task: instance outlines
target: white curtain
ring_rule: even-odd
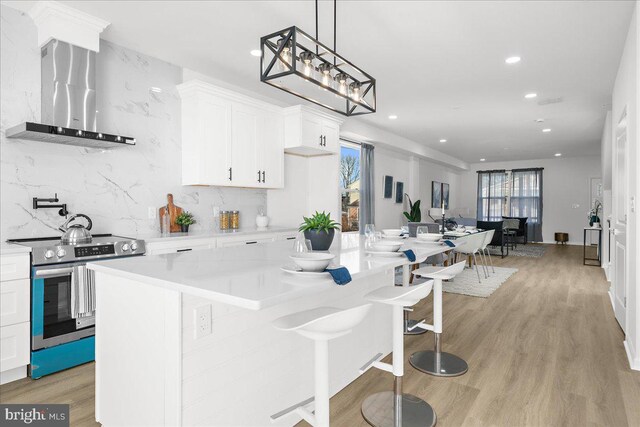
[[[528,237],[529,241],[542,242],[542,211],[543,207],[542,198],[543,191],[542,168],[534,169],[521,169],[513,170],[511,174],[510,216],[517,217],[527,217]]]

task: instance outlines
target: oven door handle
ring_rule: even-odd
[[[63,275],[70,274],[74,271],[72,267],[67,267],[65,268],[47,269],[43,270],[39,270],[35,271],[35,276],[40,277],[45,277],[58,276]]]

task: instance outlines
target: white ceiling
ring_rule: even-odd
[[[470,1],[439,2],[433,1],[354,1],[338,0],[338,52],[376,78],[378,86],[378,113],[357,119],[413,140],[468,162],[549,158],[559,151],[565,156],[598,154],[602,129],[634,4],[630,1]],[[259,82],[259,59],[251,56],[248,51],[258,48],[260,36],[294,25],[314,34],[314,1],[63,1],[69,5],[112,23],[101,37],[110,41],[194,70],[293,105],[300,99]],[[332,45],[332,2],[320,1],[320,40]],[[517,65],[505,65],[505,57],[519,55],[523,60]],[[27,10],[33,2],[9,2],[11,6]],[[537,101],[562,97],[562,103],[539,105]],[[524,94],[536,91],[538,98],[525,101]],[[394,122],[387,118],[391,113],[399,116]],[[545,118],[544,124],[535,123],[536,118]],[[548,134],[540,131],[547,127],[553,129]],[[444,137],[448,143],[438,143]]]

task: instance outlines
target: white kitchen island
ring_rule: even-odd
[[[292,242],[284,241],[255,245],[122,259],[88,264],[96,275],[96,419],[105,426],[150,425],[269,426],[270,416],[313,395],[313,343],[297,334],[278,331],[270,324],[274,319],[295,312],[321,306],[348,307],[365,303],[363,296],[377,287],[394,285],[394,267],[410,264],[404,255],[395,257],[370,256],[364,252],[364,240],[356,234],[345,234],[333,244],[331,251],[336,254],[335,262],[348,268],[354,281],[340,287],[330,279],[307,279],[281,271],[282,266],[291,265]],[[378,353],[387,354],[391,351],[390,309],[381,305],[374,305],[368,317],[349,335],[330,341],[330,390],[333,395],[359,376],[359,368]],[[408,243],[404,245],[414,250],[419,261],[450,249],[445,246]],[[209,308],[212,318],[210,334],[199,330],[197,314]],[[293,413],[275,425],[293,425],[301,419]]]

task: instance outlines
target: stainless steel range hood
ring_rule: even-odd
[[[98,132],[96,118],[96,52],[82,48],[57,40],[52,40],[41,49],[41,107],[43,124],[30,122],[26,122],[6,130],[6,137],[97,148],[109,148],[135,144],[135,138]]]

